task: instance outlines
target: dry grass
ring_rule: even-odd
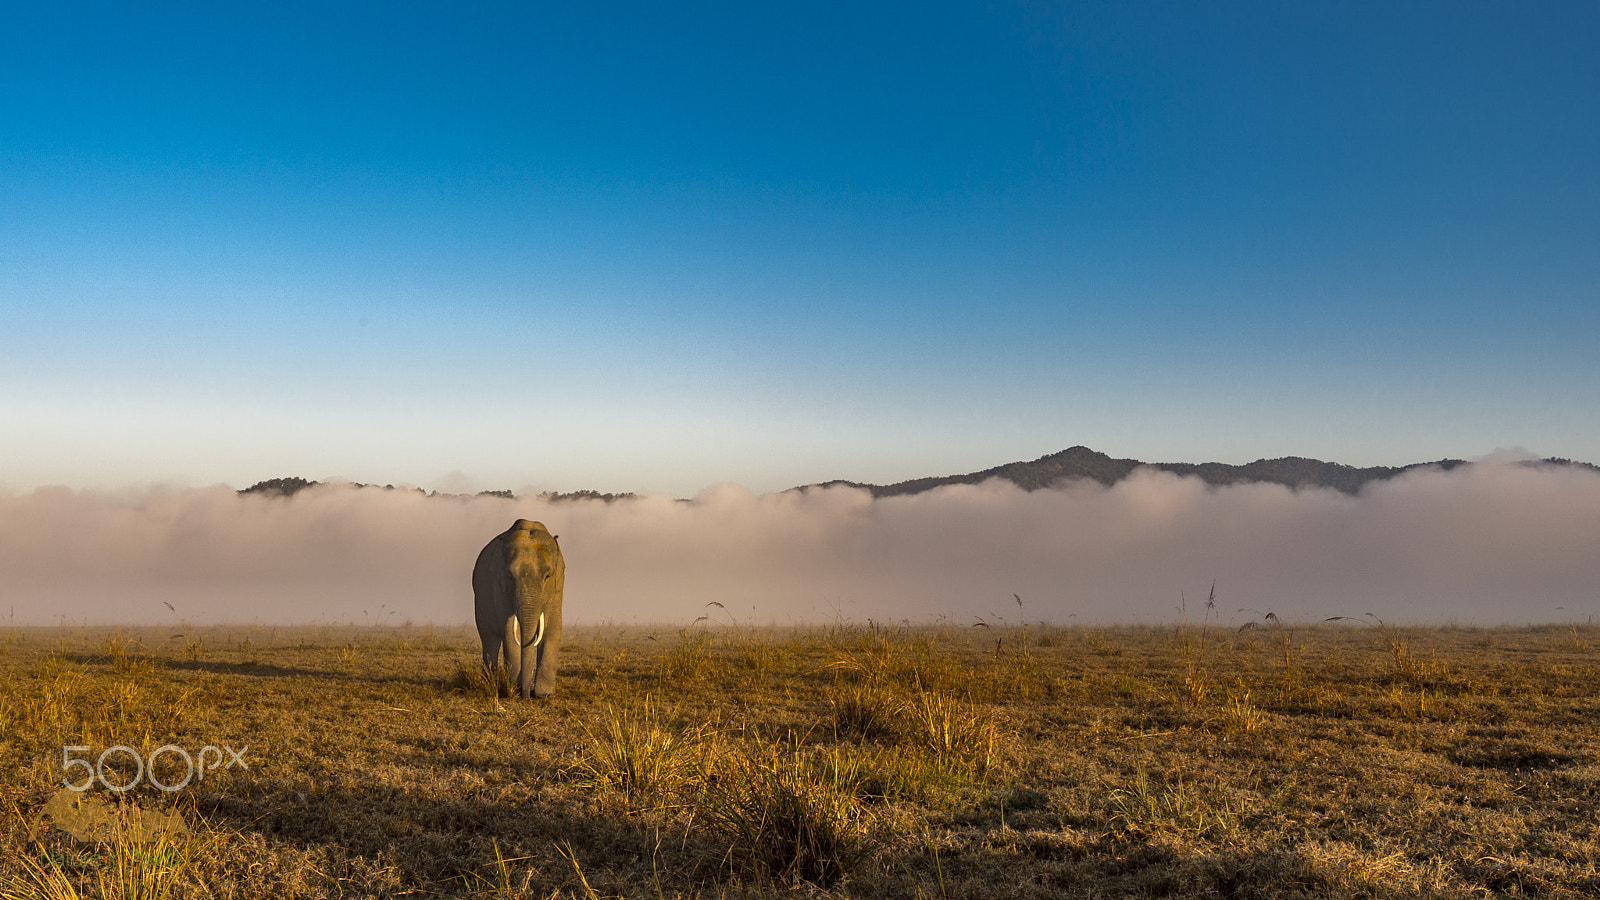
[[[974,703],[962,701],[951,695],[934,692],[921,692],[905,708],[908,733],[913,743],[935,764],[947,770],[968,771],[979,776],[986,774],[994,763],[998,739],[998,732],[993,711]]]
[[[11,858],[11,869],[0,873],[0,898],[7,900],[76,900],[90,896],[103,900],[164,900],[175,895],[182,881],[190,880],[201,859],[217,848],[219,835],[211,831],[196,835],[176,835],[163,831],[144,841],[140,830],[125,819],[112,819],[103,840],[73,850],[39,836],[37,828],[24,823],[23,830],[28,836],[20,852]],[[25,821],[14,806],[9,812],[13,821]]]
[[[620,709],[608,703],[600,709],[597,723],[580,720],[574,724],[588,739],[583,758],[573,769],[583,787],[621,794],[631,809],[638,802],[653,798],[661,803],[670,803],[688,787],[706,780],[706,772],[716,755],[715,732],[707,725],[673,727],[663,721],[655,703],[648,695],[633,709]]]
[[[862,826],[855,766],[840,766],[836,758],[777,745],[759,744],[749,749],[726,754],[717,761],[715,776],[707,779],[696,808],[711,837],[726,848],[725,861],[731,871],[758,882],[769,880],[782,883],[808,882],[825,887],[834,885],[853,872],[871,851]]]
[[[1207,619],[1199,628],[833,628],[805,631],[700,625],[687,629],[568,628],[560,691],[552,701],[523,702],[481,669],[469,630],[331,627],[289,629],[11,630],[0,637],[0,817],[0,897],[732,897],[981,897],[1003,884],[1011,896],[1580,897],[1600,895],[1600,738],[1592,726],[1600,712],[1600,628],[1426,629],[1340,622],[1233,631]],[[144,754],[165,745],[246,747],[249,767],[215,771],[171,795],[140,785],[119,802],[180,813],[193,833],[156,842],[81,843],[32,821],[62,782],[62,746],[129,746]],[[127,781],[137,773],[119,753],[107,777]]]
[[[878,685],[847,684],[836,685],[828,694],[834,735],[841,739],[882,740],[895,736],[901,710],[897,702]]]

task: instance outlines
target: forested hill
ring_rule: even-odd
[[[258,495],[270,497],[290,497],[306,489],[317,486],[323,482],[296,477],[263,480],[236,492],[241,495]],[[359,489],[398,490],[408,490],[431,497],[459,498],[489,496],[507,499],[516,499],[511,490],[487,490],[471,494],[454,494],[431,491],[426,492],[419,488],[396,488],[394,484],[374,485],[351,482],[338,482],[340,486]],[[537,495],[542,501],[561,502],[579,500],[600,500],[607,503],[634,498],[634,493],[604,493],[588,490],[570,492],[543,492]]]
[[[791,490],[836,486],[848,486],[868,490],[875,497],[917,494],[943,485],[979,483],[992,478],[1003,478],[1030,492],[1078,479],[1090,479],[1109,486],[1127,477],[1135,468],[1146,467],[1185,476],[1199,476],[1206,484],[1276,483],[1294,488],[1323,487],[1353,495],[1370,482],[1388,479],[1413,469],[1430,466],[1447,470],[1472,463],[1454,458],[1397,467],[1356,467],[1298,457],[1259,460],[1243,465],[1216,463],[1148,463],[1131,459],[1116,459],[1080,445],[1028,462],[1015,462],[971,473],[938,477],[926,477],[885,485],[838,480],[798,487]],[[288,497],[319,483],[296,477],[264,480],[238,493]],[[538,497],[554,502],[593,499],[608,503],[635,498],[633,493],[606,493],[584,490],[569,492],[543,492]],[[1525,461],[1521,465],[1577,467],[1600,473],[1600,466],[1559,458]],[[511,490],[481,491],[477,496],[513,497]],[[367,485],[346,483],[351,487],[396,490],[393,485]],[[470,496],[427,492],[429,496],[459,497]]]
[[[868,490],[876,497],[916,494],[948,484],[975,484],[993,478],[1002,478],[1030,491],[1054,486],[1066,481],[1086,478],[1111,486],[1141,466],[1185,476],[1197,476],[1211,486],[1261,482],[1280,484],[1294,488],[1325,487],[1353,495],[1370,482],[1388,479],[1415,468],[1432,466],[1447,470],[1470,463],[1455,458],[1398,467],[1355,467],[1299,457],[1259,460],[1243,465],[1216,463],[1149,463],[1132,459],[1117,459],[1080,445],[1028,462],[1014,462],[973,473],[915,479],[887,485],[867,484],[840,480],[806,487],[846,485]],[[1600,472],[1599,466],[1557,458],[1523,463],[1529,465],[1576,466]]]

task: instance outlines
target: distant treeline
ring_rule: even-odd
[[[236,492],[241,495],[254,494],[271,497],[290,497],[322,482],[296,477],[287,477],[264,480]],[[605,493],[589,490],[570,492],[542,492],[536,495],[538,499],[549,502],[563,502],[581,500],[599,500],[607,503],[636,497],[634,493]],[[424,490],[420,488],[409,488],[417,493],[432,497],[462,498],[471,497],[496,497],[510,500],[516,498],[511,490],[488,490],[470,494],[455,494]],[[355,489],[398,490],[394,484],[377,485],[351,482],[338,485]]]
[[[844,486],[867,490],[875,497],[910,495],[953,484],[975,484],[998,477],[1029,491],[1057,486],[1074,480],[1089,479],[1110,487],[1141,467],[1199,478],[1208,485],[1219,486],[1255,483],[1273,483],[1295,488],[1331,488],[1353,496],[1371,482],[1386,480],[1419,468],[1434,467],[1445,471],[1472,464],[1456,458],[1396,467],[1356,467],[1300,457],[1264,459],[1242,465],[1215,463],[1149,463],[1132,459],[1117,459],[1080,445],[1030,462],[1015,462],[973,473],[922,478],[884,485],[838,480],[799,487],[790,490]],[[263,480],[238,493],[288,497],[319,483],[296,477]],[[536,498],[549,502],[599,500],[608,503],[636,498],[635,493],[606,493],[589,490],[566,492],[541,492]],[[1600,473],[1600,466],[1557,457],[1519,462],[1518,465],[1580,468]],[[415,487],[411,489],[429,496],[454,497],[487,496],[516,499],[510,490],[479,491],[476,495],[427,492]],[[352,483],[350,487],[395,490],[395,486]]]

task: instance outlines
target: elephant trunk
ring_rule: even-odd
[[[541,612],[537,618],[537,624],[531,638],[521,641],[520,654],[520,693],[522,698],[526,699],[532,696],[534,681],[538,670],[540,647],[545,635],[545,615]]]

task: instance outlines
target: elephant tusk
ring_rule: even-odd
[[[535,632],[531,640],[523,643],[522,647],[537,646],[543,639],[545,627],[545,614],[541,613],[539,617]]]

